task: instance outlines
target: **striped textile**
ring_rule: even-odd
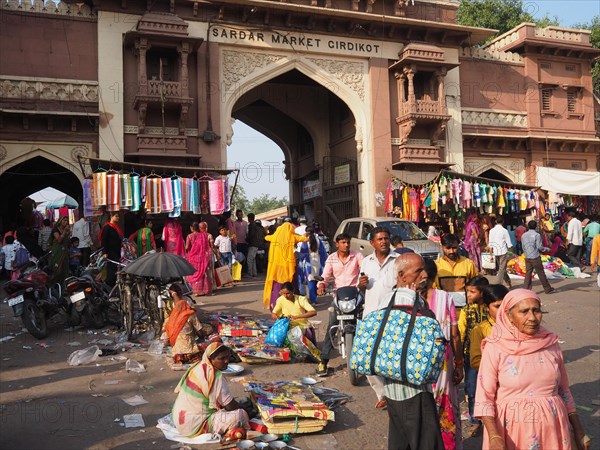
[[[162,212],[171,212],[174,207],[172,185],[170,178],[163,178],[161,181],[161,208]]]
[[[146,178],[145,201],[146,209],[149,214],[157,214],[161,212],[161,178]]]
[[[101,206],[105,206],[107,203],[107,173],[103,171],[104,172],[99,172],[93,173],[93,179],[92,202],[92,207],[97,208]]]
[[[132,205],[132,190],[130,180],[130,174],[119,174],[120,192],[120,209],[129,209]]]
[[[130,184],[131,188],[132,200],[131,211],[139,211],[141,203],[140,186],[140,179],[139,175],[135,174],[130,176]]]
[[[108,211],[118,211],[120,208],[120,191],[119,174],[107,174],[107,200],[106,202]]]

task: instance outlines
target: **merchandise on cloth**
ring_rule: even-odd
[[[212,323],[214,323],[218,331],[220,336],[229,337],[248,337],[261,335],[264,331],[268,330],[270,326],[266,320],[256,320],[248,315],[211,315],[210,318]]]
[[[266,383],[249,382],[244,384],[244,388],[249,393],[259,412],[261,418],[270,433],[282,434],[287,433],[308,433],[320,431],[325,427],[328,421],[335,421],[334,412],[328,409],[324,402],[315,395],[311,388],[298,382],[280,381],[282,382]]]
[[[447,344],[438,321],[434,318],[426,315],[430,310],[422,308],[416,293],[407,289],[396,289],[393,293],[386,309],[372,312],[359,321],[350,359],[350,368],[361,374],[380,376],[417,385],[436,382],[441,370]],[[397,305],[408,304],[408,297],[414,298],[410,307],[403,310],[393,309]],[[397,294],[401,303],[396,302]]]
[[[259,336],[243,337],[222,337],[223,342],[228,346],[233,349],[243,362],[250,364],[279,363],[289,362],[291,358],[291,353],[289,348],[270,346],[264,342],[264,335]]]
[[[540,255],[544,269],[554,273],[558,273],[567,278],[575,278],[582,277],[578,274],[575,274],[572,269],[559,258],[546,255]],[[510,274],[517,275],[522,277],[526,274],[525,256],[521,255],[510,260],[507,264],[507,272]]]

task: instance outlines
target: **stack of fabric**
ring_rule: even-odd
[[[224,343],[235,351],[242,361],[251,364],[278,363],[289,362],[291,358],[291,352],[289,348],[271,346],[264,343],[265,335],[253,337],[222,337]]]
[[[311,433],[320,431],[327,425],[328,421],[335,421],[334,412],[328,409],[326,405],[315,395],[311,388],[298,382],[285,382],[265,383],[248,382],[244,384],[245,390],[249,393],[259,412],[261,418],[270,433],[283,434]]]

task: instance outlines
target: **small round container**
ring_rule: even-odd
[[[278,440],[278,436],[274,434],[265,434],[261,436],[261,440],[268,443],[274,441]]]
[[[241,440],[236,446],[237,449],[244,450],[252,450],[256,448],[256,444],[254,441],[250,440]]]
[[[288,447],[286,443],[282,441],[273,441],[269,443],[270,448],[273,449],[279,450],[280,449],[284,449]]]
[[[317,383],[317,379],[316,381],[314,378],[308,377],[304,377],[300,380],[302,384],[307,385],[313,385]]]
[[[257,442],[255,445],[256,448],[260,450],[265,449],[269,447],[269,443],[265,442]]]

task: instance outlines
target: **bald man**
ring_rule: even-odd
[[[431,384],[413,385],[384,377],[384,395],[386,400],[389,419],[388,449],[403,449],[407,448],[440,450],[444,448]],[[394,301],[396,306],[413,307],[416,299],[421,310],[427,309],[425,301],[415,293],[424,289],[427,282],[427,276],[423,258],[415,253],[408,253],[399,256],[394,262],[394,270],[396,274],[396,287],[391,293],[381,296],[375,309],[383,309],[387,307],[395,294]]]

